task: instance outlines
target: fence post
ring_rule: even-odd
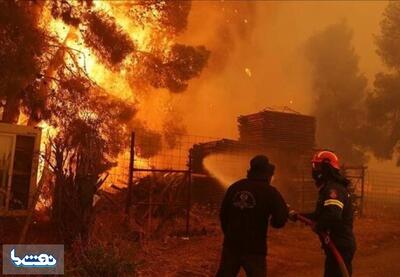
[[[363,216],[364,210],[364,196],[365,176],[365,171],[366,167],[362,166],[361,173],[361,193],[360,210],[360,216]]]
[[[302,184],[301,201],[301,211],[304,211],[305,209],[305,177],[304,166],[302,169]]]
[[[133,178],[134,164],[135,148],[134,150],[135,144],[135,132],[133,132],[131,133],[130,146],[130,160],[129,165],[128,184],[128,193],[126,202],[126,206],[125,211],[126,215],[129,215],[129,211],[132,203],[132,194]]]
[[[192,178],[192,152],[190,148],[189,152],[188,171],[188,181],[187,194],[188,192],[187,198],[186,217],[186,238],[189,238],[190,228],[190,219],[191,201],[191,196]]]
[[[148,224],[147,231],[147,237],[149,238],[152,233],[152,222],[153,204],[153,185],[151,181],[149,185],[148,198],[148,219],[147,226]]]

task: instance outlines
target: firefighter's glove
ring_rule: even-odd
[[[291,221],[296,222],[298,219],[298,214],[295,210],[291,210],[289,211],[289,215],[288,217]]]

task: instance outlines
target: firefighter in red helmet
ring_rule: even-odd
[[[312,176],[319,191],[319,195],[316,207],[314,212],[310,214],[302,214],[315,222],[314,231],[328,234],[342,257],[350,277],[352,273],[352,262],[354,254],[356,250],[356,245],[353,230],[353,208],[348,190],[349,181],[339,173],[340,168],[338,156],[334,152],[327,150],[321,150],[316,153],[312,159]],[[326,255],[324,277],[342,277],[342,272],[332,250],[322,244]],[[291,220],[296,220],[296,212],[292,211],[290,215]]]
[[[317,151],[312,160],[312,175],[316,185],[319,190],[319,196],[316,207],[315,212],[306,216],[315,221],[315,231],[329,233],[332,240],[338,249],[344,261],[350,276],[352,272],[352,261],[356,248],[353,230],[353,209],[348,189],[349,181],[340,174],[340,168],[338,156],[334,152],[327,150]],[[335,258],[329,249],[324,249],[326,256],[324,277],[341,277],[342,275],[338,264]]]
[[[328,163],[334,168],[338,170],[340,170],[339,160],[337,156],[334,152],[327,150],[321,150],[323,151],[318,151],[314,156],[312,160],[313,167],[318,164],[321,163],[325,162]]]

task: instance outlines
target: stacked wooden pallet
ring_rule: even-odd
[[[271,111],[266,110],[258,113],[238,117],[240,139],[239,141],[246,144],[258,145],[270,148],[309,150],[313,149],[315,144],[315,137],[316,123],[314,117],[294,113]]]

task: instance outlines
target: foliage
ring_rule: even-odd
[[[169,91],[177,93],[186,90],[188,85],[187,82],[191,79],[198,76],[203,68],[206,64],[209,57],[210,53],[205,47],[201,46],[197,47],[187,46],[179,44],[176,44],[172,46],[170,51],[166,57],[160,57],[149,54],[143,54],[141,57],[143,64],[139,67],[132,68],[131,74],[134,84],[145,86],[150,85],[155,88],[167,88]]]
[[[184,126],[182,122],[182,118],[174,112],[170,111],[168,116],[166,120],[164,121],[163,126],[163,137],[167,147],[171,149],[173,149],[178,146],[180,140],[179,138],[186,134],[187,131],[185,126]]]
[[[159,133],[146,128],[140,127],[141,128],[136,128],[134,129],[140,133],[140,136],[137,137],[137,143],[136,143],[139,147],[139,151],[138,155],[144,158],[150,158],[154,156],[159,152],[162,147],[162,137]],[[144,126],[140,124],[139,126]]]
[[[108,9],[91,0],[23,1],[14,0],[0,2],[0,99],[5,111],[3,119],[9,122],[17,122],[20,109],[29,117],[28,124],[35,125],[44,122],[56,130],[56,134],[49,139],[53,154],[47,159],[54,175],[52,179],[54,197],[51,217],[68,245],[77,237],[86,240],[90,233],[90,226],[94,220],[92,204],[94,195],[106,177],[106,173],[115,163],[115,158],[126,147],[130,128],[144,131],[146,142],[150,142],[151,147],[140,151],[145,158],[156,154],[162,146],[162,135],[149,129],[135,117],[138,104],[113,96],[95,83],[80,60],[87,51],[82,51],[81,46],[97,57],[96,61],[108,71],[114,73],[127,72],[131,84],[142,84],[144,88],[165,88],[172,92],[182,92],[187,88],[189,80],[198,76],[207,63],[209,52],[202,46],[193,47],[174,43],[173,39],[186,28],[188,15],[191,7],[190,1],[135,1],[123,3],[116,1],[103,2]],[[129,26],[139,26],[146,28],[150,43],[155,47],[143,47],[138,50],[137,41],[132,41]],[[61,27],[66,31],[64,36],[60,35],[49,22]],[[114,16],[121,15],[130,23],[123,26]],[[123,5],[130,5],[132,9],[125,10]]]
[[[174,1],[144,0],[139,0],[129,5],[129,14],[132,19],[143,27],[149,24],[153,24],[160,29],[160,32],[163,27],[173,34],[177,34],[185,30],[188,22],[187,20],[191,7],[191,1]],[[154,12],[155,9],[158,12]]]
[[[131,73],[129,77],[132,84],[137,88],[166,88],[173,92],[182,92],[187,88],[189,80],[198,76],[206,64],[210,53],[202,46],[195,47],[171,43],[174,37],[186,28],[188,15],[191,7],[191,1],[135,1],[124,3],[109,2],[111,9],[119,9],[123,14],[125,6],[130,8],[124,13],[134,26],[140,26],[148,28],[150,42],[153,46],[145,50],[138,51],[135,44],[127,33],[132,30],[125,29],[118,24],[108,11],[96,8],[93,1],[87,0],[71,1],[67,0],[45,2],[1,1],[0,33],[6,34],[0,37],[0,60],[2,64],[0,71],[1,91],[7,93],[2,99],[8,111],[14,112],[12,118],[6,118],[6,121],[16,121],[21,104],[30,119],[31,124],[36,124],[50,116],[46,110],[47,94],[51,88],[46,84],[51,78],[62,79],[57,74],[60,68],[68,67],[68,60],[73,62],[75,67],[79,67],[77,50],[67,47],[68,41],[79,36],[76,30],[80,30],[84,42],[104,65],[113,71],[126,70]],[[38,19],[48,11],[54,19],[61,19],[69,28],[67,36],[62,42],[59,38],[48,36],[51,30],[39,24]],[[12,98],[7,101],[7,94],[12,94]],[[127,62],[121,67],[123,60]],[[17,26],[20,28],[13,28],[9,26]],[[64,58],[69,55],[69,59]]]
[[[381,33],[377,38],[376,43],[378,48],[377,52],[389,69],[389,72],[381,72],[375,75],[374,90],[368,96],[366,100],[367,114],[367,122],[364,128],[363,144],[375,154],[379,158],[388,159],[392,159],[394,153],[399,153],[400,149],[398,144],[400,137],[400,49],[400,3],[392,1],[388,4],[384,12],[381,24]]]
[[[81,19],[83,15],[88,9],[92,7],[93,3],[93,0],[80,0],[72,2],[65,0],[60,0],[58,1],[51,1],[50,9],[51,13],[54,18],[60,19],[67,24],[76,27],[78,27],[81,22]]]
[[[135,114],[135,107],[130,103],[118,98],[111,96],[82,76],[69,76],[64,73],[60,72],[61,80],[55,83],[55,88],[48,97],[48,106],[51,116],[49,119],[50,124],[55,127],[60,131],[72,148],[87,147],[89,145],[78,145],[86,132],[95,134],[92,142],[97,141],[92,147],[105,154],[111,157],[115,157],[127,142],[126,133],[126,125],[131,121]]]
[[[23,97],[25,87],[34,81],[43,66],[42,55],[49,50],[48,45],[48,38],[45,30],[39,28],[37,23],[38,21],[38,15],[33,5],[28,2],[24,3],[15,1],[0,1],[0,100],[5,102],[5,113],[3,116],[3,121],[17,122],[19,114],[20,102]]]
[[[116,24],[113,18],[102,12],[96,13],[92,12],[86,14],[85,17],[87,28],[84,34],[85,43],[95,51],[98,57],[100,57],[102,61],[110,66],[115,66],[122,62],[127,55],[133,52],[134,46],[128,35],[121,30]]]
[[[92,207],[92,200],[94,195],[104,181],[104,173],[114,165],[113,160],[126,145],[128,136],[124,126],[131,120],[135,113],[131,105],[104,93],[82,76],[69,76],[65,73],[58,72],[62,79],[54,84],[54,89],[48,98],[48,106],[51,116],[48,120],[50,124],[58,129],[58,134],[52,139],[53,149],[53,158],[51,162],[54,174],[53,220],[59,228],[61,235],[67,244],[79,237],[86,239],[90,231]]]
[[[400,77],[399,73],[388,74],[386,73],[377,73],[374,85],[374,91],[368,95],[366,102],[367,108],[367,123],[365,127],[365,134],[368,134],[364,139],[363,143],[371,150],[372,150],[376,157],[384,159],[391,159],[395,150],[399,152],[397,145],[400,138],[400,109],[399,102]]]
[[[306,47],[306,56],[311,65],[312,75],[312,87],[314,95],[314,113],[317,118],[317,137],[319,145],[336,151],[346,162],[353,163],[360,163],[365,159],[364,154],[357,145],[358,137],[358,131],[364,122],[364,113],[362,106],[367,83],[366,79],[359,71],[358,63],[359,59],[351,43],[353,34],[351,30],[344,21],[337,24],[331,25],[322,31],[313,35],[307,42]]]
[[[119,249],[112,244],[105,245],[98,242],[93,242],[88,245],[83,245],[81,241],[76,241],[73,246],[71,256],[73,267],[67,267],[66,271],[69,272],[75,276],[135,276],[135,269],[138,265],[124,255],[123,255]]]
[[[376,43],[378,47],[377,52],[380,56],[382,60],[388,67],[393,69],[400,70],[400,30],[399,32],[400,24],[400,2],[394,1],[390,1],[385,9],[381,23],[381,34],[376,37]]]

